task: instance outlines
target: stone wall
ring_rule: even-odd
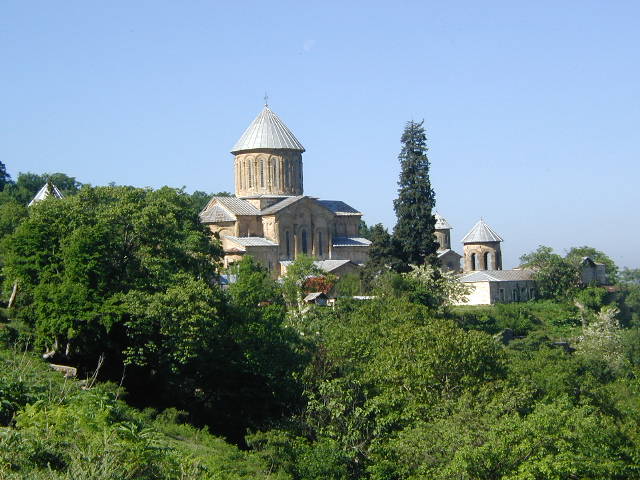
[[[236,155],[234,163],[235,169],[235,192],[237,197],[243,197],[259,195],[288,195],[295,196],[303,194],[303,173],[302,156],[300,152],[285,150],[266,150],[258,152],[249,152]]]
[[[464,244],[464,263],[463,270],[466,272],[481,270],[502,270],[502,262],[500,246],[500,242],[485,242],[481,243]],[[474,264],[474,254],[475,256],[475,267]]]

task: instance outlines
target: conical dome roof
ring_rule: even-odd
[[[468,234],[463,238],[462,243],[493,242],[502,242],[503,240],[498,234],[482,220],[478,221]]]
[[[301,143],[297,140],[293,134],[274,112],[273,113],[266,104],[263,109],[247,129],[236,143],[230,153],[236,153],[249,150],[270,149],[283,149],[304,152],[305,150]]]
[[[435,212],[434,215],[436,221],[435,225],[435,229],[437,230],[448,229],[452,229],[452,228],[445,218],[441,216],[438,212]]]
[[[28,207],[30,207],[35,204],[51,196],[58,198],[63,198],[63,196],[59,189],[51,182],[47,181],[41,189],[37,193],[31,201],[29,202]]]

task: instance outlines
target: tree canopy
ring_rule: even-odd
[[[398,242],[403,261],[407,264],[421,265],[425,263],[436,265],[436,252],[438,247],[435,237],[435,219],[433,212],[435,205],[435,195],[430,182],[429,173],[430,164],[427,155],[426,135],[423,126],[423,122],[409,121],[406,126],[401,138],[402,148],[398,157],[401,169],[398,185],[398,197],[394,202],[394,208],[397,217],[397,221],[394,231],[394,237]]]

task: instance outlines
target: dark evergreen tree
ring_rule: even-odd
[[[401,165],[401,171],[398,183],[398,197],[394,202],[397,221],[394,231],[394,236],[400,247],[401,258],[407,264],[421,265],[426,263],[435,265],[437,260],[436,253],[438,246],[434,235],[435,219],[432,213],[435,206],[435,195],[430,183],[429,172],[430,164],[427,155],[426,136],[422,122],[409,121],[406,126],[401,138],[402,149],[398,157]]]
[[[372,243],[369,252],[369,258],[365,266],[361,272],[361,277],[366,291],[369,290],[372,285],[373,280],[380,274],[390,270],[398,271],[402,271],[406,265],[400,257],[400,249],[397,241],[391,236],[383,225],[379,223],[369,228],[369,238]]]
[[[0,163],[0,191],[4,190],[4,189],[7,184],[11,184],[12,182],[11,176],[7,173],[5,164],[1,162]]]

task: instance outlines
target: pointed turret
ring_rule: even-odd
[[[63,196],[59,189],[50,181],[47,181],[30,202],[29,201],[28,207],[31,207],[32,205],[52,196],[56,198],[63,198]]]
[[[260,113],[253,121],[233,147],[231,153],[236,154],[243,152],[257,150],[293,150],[301,153],[306,150],[294,135],[276,114],[266,105]]]
[[[435,231],[436,241],[438,242],[439,246],[438,250],[445,250],[451,248],[450,237],[450,231],[452,228],[445,218],[441,216],[438,212],[435,212],[434,215],[436,221],[435,226]]]
[[[464,249],[464,272],[479,270],[502,270],[502,265],[501,250],[500,243],[504,240],[494,230],[481,219],[480,219],[463,239]]]
[[[246,130],[234,146],[231,152],[235,155],[236,196],[241,198],[285,196],[298,196],[303,194],[302,154],[305,149],[283,122],[266,104],[263,109]]]

